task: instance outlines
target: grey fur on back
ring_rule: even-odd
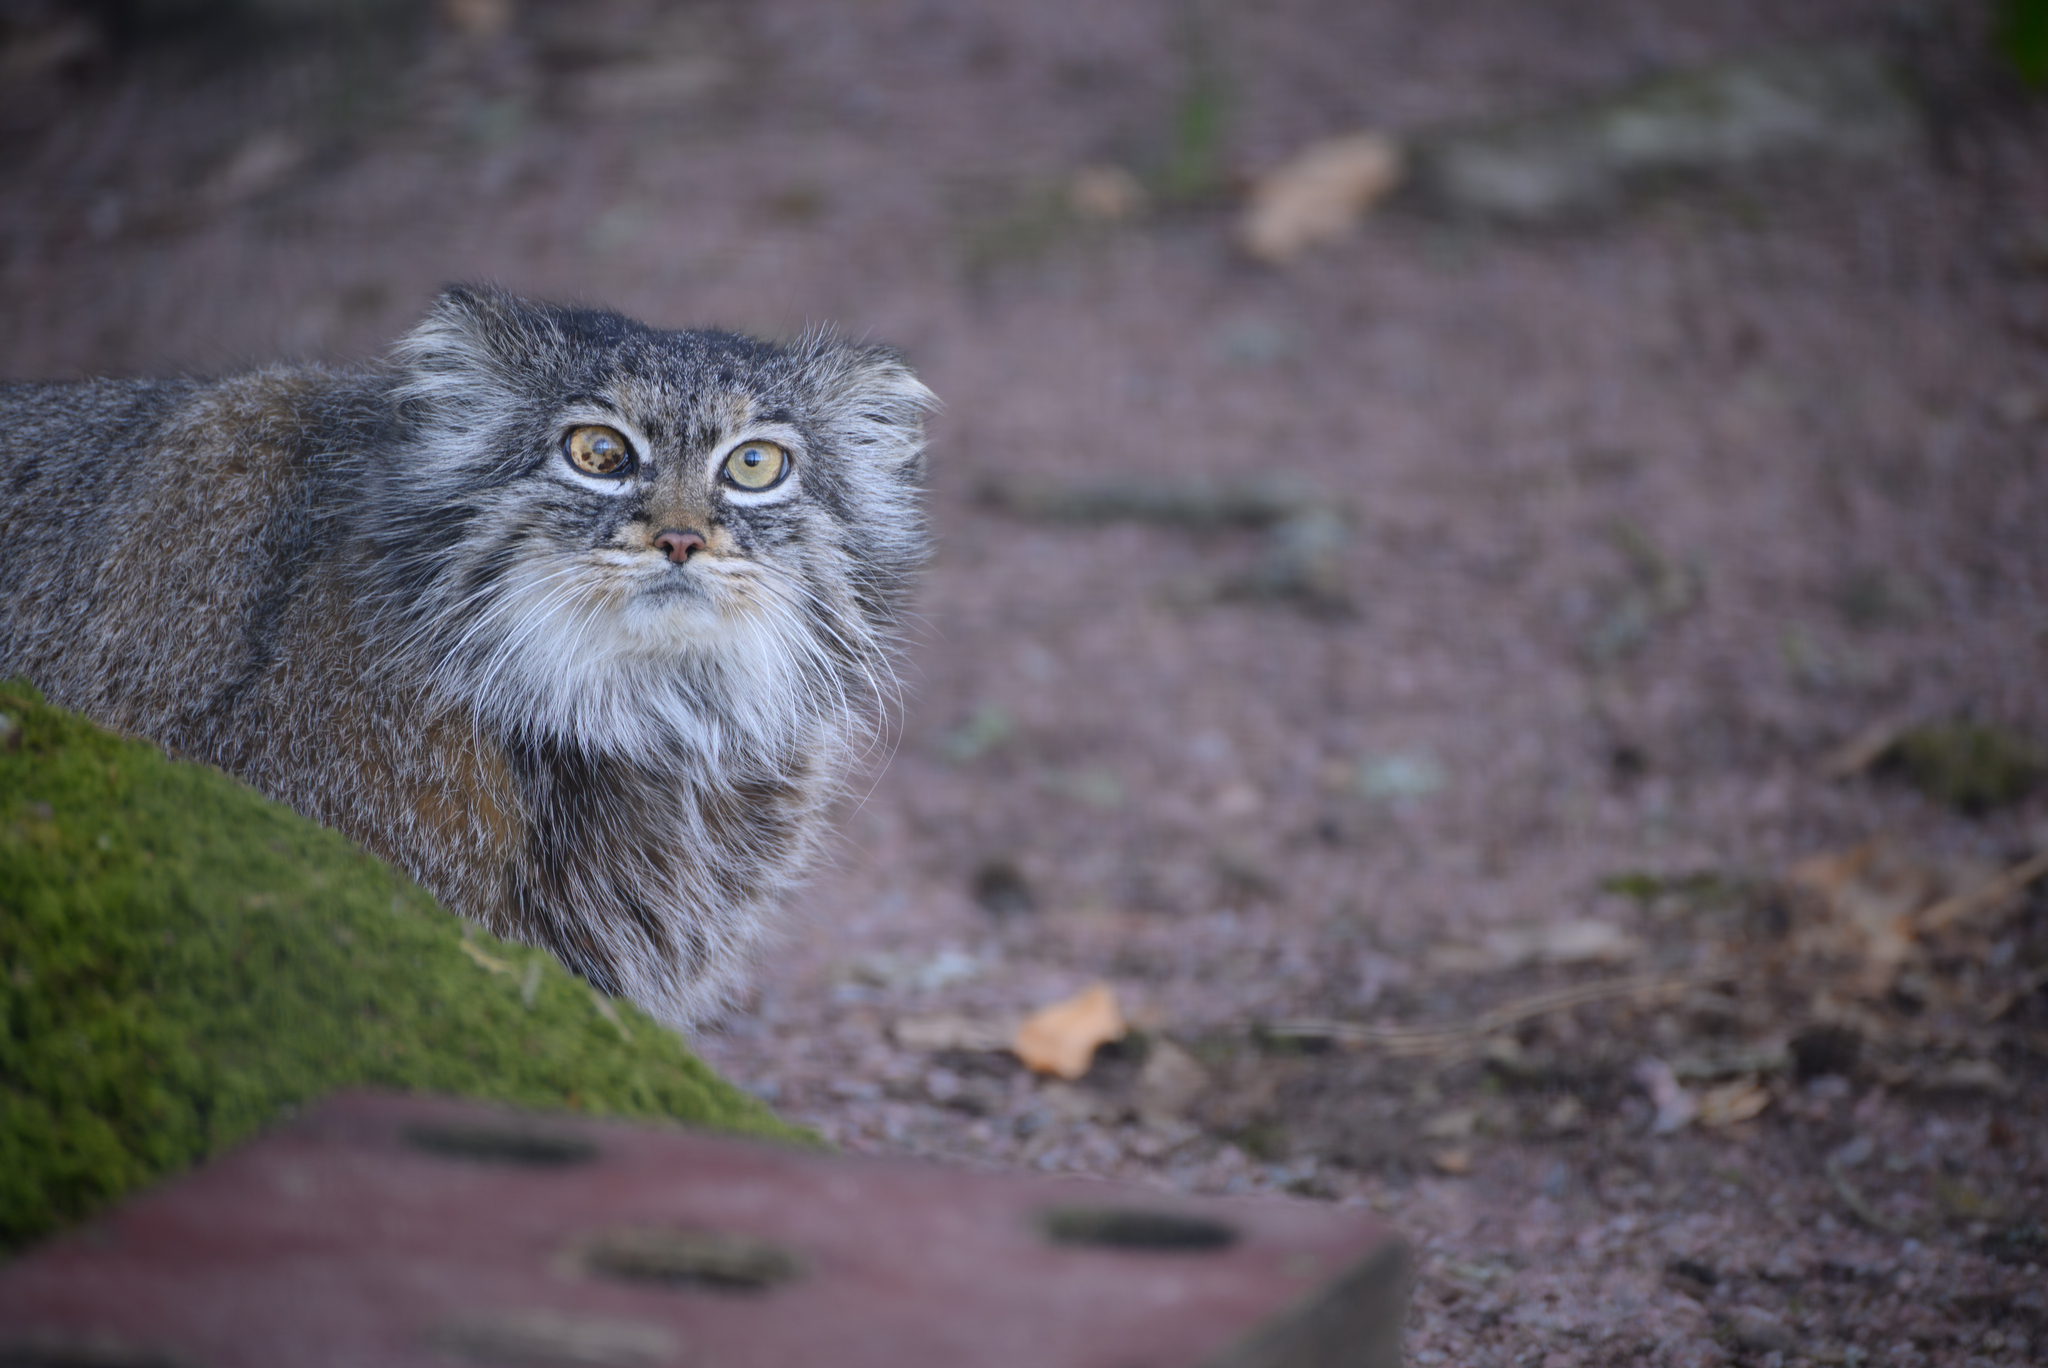
[[[589,979],[682,1026],[716,1012],[737,986],[775,903],[817,845],[824,810],[888,697],[892,635],[927,542],[920,500],[927,391],[894,353],[819,333],[782,347],[723,333],[656,331],[609,313],[538,305],[484,289],[456,288],[375,368],[276,366],[217,381],[110,381],[0,388],[0,675],[25,674],[55,702],[230,771],[406,868],[450,905],[501,933],[546,946]],[[564,460],[565,433],[583,423],[624,433],[638,464],[629,478],[591,478]],[[720,483],[721,462],[744,440],[780,444],[790,472],[767,491]],[[679,527],[704,543],[673,561],[655,538]]]

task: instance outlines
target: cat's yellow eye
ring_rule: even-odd
[[[578,469],[587,474],[604,477],[622,477],[632,472],[633,460],[631,448],[620,433],[608,426],[586,425],[572,429],[564,439],[564,452],[570,462]]]
[[[771,487],[781,479],[788,469],[789,459],[785,450],[776,443],[765,441],[751,441],[735,449],[726,459],[723,472],[724,478],[731,485],[748,490],[759,490]]]

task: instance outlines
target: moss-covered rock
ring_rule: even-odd
[[[800,1135],[692,1056],[679,1037],[625,1003],[600,998],[543,952],[499,941],[466,925],[391,867],[214,769],[169,759],[152,746],[115,737],[42,701],[26,684],[0,682],[0,1251],[82,1216],[133,1188],[206,1157],[328,1090],[347,1085],[426,1090],[611,1116],[657,1118],[793,1138]]]

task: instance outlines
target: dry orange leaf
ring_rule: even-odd
[[[1794,951],[1804,956],[1836,963],[1848,970],[1853,992],[1872,998],[1887,992],[1915,951],[1914,914],[1936,901],[1944,890],[1940,874],[1873,840],[1848,850],[1809,857],[1789,869],[1785,882],[1813,899],[1820,916],[1805,918],[1794,934]]]
[[[1148,206],[1148,198],[1142,185],[1129,171],[1114,165],[1090,165],[1075,172],[1067,187],[1067,206],[1077,217],[1102,223],[1123,223],[1142,217]]]
[[[1244,249],[1255,258],[1275,265],[1290,262],[1312,246],[1336,240],[1348,233],[1369,208],[1398,185],[1404,168],[1401,146],[1382,133],[1361,132],[1316,143],[1257,181],[1239,230]]]
[[[1098,982],[1074,996],[1041,1009],[1019,1025],[1010,1048],[1034,1072],[1052,1074],[1069,1081],[1080,1078],[1089,1070],[1095,1050],[1102,1044],[1122,1038],[1127,1028],[1109,984]]]
[[[1471,1151],[1463,1146],[1434,1153],[1431,1157],[1432,1162],[1438,1171],[1449,1176],[1463,1176],[1470,1173],[1473,1163]]]
[[[1770,1090],[1754,1078],[1745,1077],[1706,1091],[1699,1096],[1698,1124],[1708,1128],[1718,1128],[1753,1118],[1766,1110],[1772,1100]]]

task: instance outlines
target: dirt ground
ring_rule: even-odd
[[[1911,22],[1891,0],[1451,0],[1139,0],[1044,4],[451,0],[430,20],[398,8],[308,31],[106,38],[57,3],[13,7],[0,166],[0,376],[207,372],[279,356],[372,356],[455,278],[614,306],[650,321],[788,334],[819,320],[903,346],[938,394],[931,503],[941,543],[905,654],[902,724],[846,808],[840,856],[811,883],[747,1010],[699,1042],[718,1068],[847,1148],[1373,1207],[1406,1231],[1419,1256],[1408,1349],[1416,1364],[2010,1364],[2048,1361],[2048,893],[1971,894],[2048,845],[2048,797],[1936,798],[1886,729],[1962,721],[2048,742],[2048,115],[1974,66],[1970,6]],[[1881,165],[1808,165],[1663,195],[1604,221],[1514,233],[1393,208],[1283,270],[1248,263],[1231,242],[1243,185],[1317,137],[1501,115],[1739,51],[1845,37],[1891,45],[1930,72],[1937,123],[1923,153]],[[1256,592],[1276,532],[1226,524],[1054,520],[990,496],[1023,480],[1159,492],[1200,478],[1309,494],[1347,530],[1318,597]],[[1102,979],[1137,1029],[1077,1082],[1043,1081],[975,1037]],[[1123,218],[1068,205],[1082,167],[1123,167],[1152,193]]]

